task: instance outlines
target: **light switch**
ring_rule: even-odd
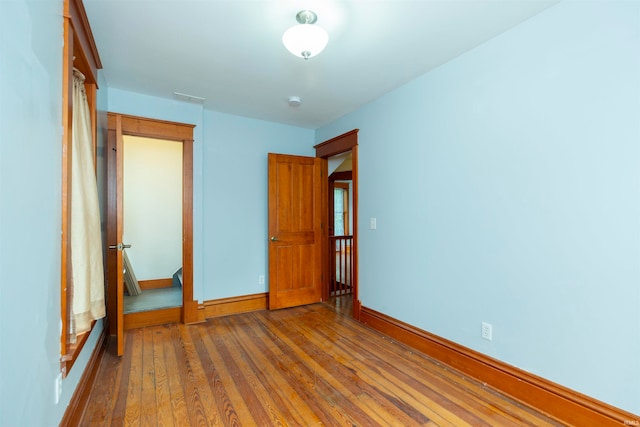
[[[375,230],[377,227],[377,222],[376,218],[370,218],[370,229]]]

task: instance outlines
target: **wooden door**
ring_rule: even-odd
[[[317,158],[275,154],[268,154],[269,232],[269,310],[320,302],[322,297],[322,242],[321,238],[322,198],[322,159]]]
[[[124,352],[124,289],[123,266],[123,245],[122,241],[123,229],[123,137],[121,116],[117,116],[115,129],[110,129],[108,133],[107,160],[107,194],[108,213],[107,236],[107,311],[109,323],[109,333],[117,339],[117,355],[122,356]]]

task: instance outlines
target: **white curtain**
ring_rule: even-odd
[[[84,83],[84,76],[78,71],[74,69],[73,90],[72,144],[71,152],[72,166],[71,176],[72,182],[71,188],[71,289],[67,289],[71,297],[69,330],[70,342],[75,342],[76,336],[90,330],[91,322],[105,316],[104,279],[101,227],[96,178],[95,174],[90,114]]]

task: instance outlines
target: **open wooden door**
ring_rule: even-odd
[[[320,302],[322,297],[322,220],[322,159],[318,158],[275,154],[270,153],[268,157],[269,217],[269,310],[278,309]]]
[[[107,275],[108,279],[107,292],[108,301],[116,303],[107,304],[110,335],[116,338],[117,344],[117,355],[122,356],[124,352],[124,320],[123,316],[124,304],[123,251],[125,245],[122,244],[123,229],[123,142],[122,121],[120,116],[115,116],[116,124],[115,129],[109,129],[107,152],[107,169],[108,173],[107,186],[108,221],[107,228],[107,243],[108,247],[107,256]]]

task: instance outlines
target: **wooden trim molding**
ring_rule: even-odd
[[[124,330],[135,329],[150,326],[162,325],[169,323],[178,323],[181,321],[182,313],[182,307],[173,307],[171,308],[161,309],[124,314],[123,318],[124,324]]]
[[[75,41],[79,48],[75,49],[76,65],[82,67],[81,71],[90,82],[97,83],[97,70],[102,69],[102,65],[84,6],[81,0],[67,0],[66,11],[65,17],[70,18],[70,23],[72,26],[75,37]]]
[[[66,345],[66,354],[62,355],[60,359],[61,367],[61,372],[64,378],[69,373],[82,350],[95,325],[96,321],[93,319],[89,330],[79,335],[77,335],[75,343]]]
[[[566,424],[585,426],[589,425],[602,427],[609,426],[634,425],[640,421],[640,417],[520,369],[398,320],[369,308],[362,306],[360,312],[361,322],[442,362],[473,378],[478,380],[522,403],[532,407]]]
[[[141,117],[109,112],[108,117],[108,129],[116,129],[117,116],[121,117],[122,129],[122,134],[151,138],[170,140],[182,141],[186,140],[193,141],[193,133],[194,125]]]
[[[188,132],[189,136],[182,139],[183,151],[183,187],[182,191],[183,197],[183,260],[182,268],[183,282],[183,299],[182,322],[186,324],[197,323],[199,320],[197,311],[198,307],[198,303],[194,300],[193,281],[193,141],[193,127]]]
[[[204,322],[206,319],[211,318],[267,309],[268,305],[268,293],[260,293],[256,294],[232,297],[206,301],[196,307],[195,319],[194,323]],[[124,315],[124,329],[127,330],[150,326],[159,325],[170,323],[179,323],[183,316],[182,312],[184,309],[180,307],[171,308],[144,312],[128,313]]]
[[[345,171],[341,172],[335,172],[330,175],[329,176],[329,181],[345,180],[347,181],[352,180],[353,172],[351,171]]]
[[[359,299],[359,237],[358,233],[359,211],[359,179],[358,181],[359,167],[358,156],[359,148],[356,144],[352,149],[352,198],[353,202],[352,211],[352,228],[353,240],[352,259],[353,263],[352,268],[353,288],[353,316],[356,320],[360,320],[362,303]],[[357,137],[356,142],[357,145]]]
[[[173,282],[172,278],[167,278],[163,279],[144,280],[138,281],[141,290],[147,290],[154,289],[169,288],[173,286]]]
[[[65,377],[71,367],[67,365],[67,361],[75,359],[75,354],[70,354],[68,334],[69,324],[69,297],[68,288],[71,278],[71,255],[70,250],[71,242],[70,237],[71,215],[71,145],[72,94],[72,87],[73,39],[71,24],[69,19],[64,19],[64,25],[63,65],[62,124],[61,195],[61,285],[61,332],[60,336],[61,344],[61,371]]]
[[[358,144],[358,133],[359,129],[355,129],[323,142],[314,146],[316,150],[316,157],[327,158],[350,150]]]
[[[256,294],[234,297],[206,301],[200,306],[204,313],[204,318],[211,318],[254,311],[267,309],[268,305],[268,293],[259,293]]]
[[[101,333],[81,378],[67,407],[60,423],[60,427],[73,426],[79,426],[90,396],[106,347],[106,340],[108,335],[107,324],[105,322]]]

